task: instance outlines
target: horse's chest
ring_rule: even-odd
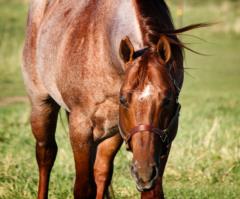
[[[95,112],[92,117],[93,129],[93,133],[95,141],[100,140],[113,135],[118,132],[118,104],[115,102],[108,99],[98,106]]]

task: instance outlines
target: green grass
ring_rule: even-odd
[[[13,0],[5,1],[7,0],[0,0],[0,92],[0,99],[9,96],[14,96],[23,95],[25,92],[23,86],[20,70],[21,62],[21,53],[23,44],[24,28],[26,22],[26,18],[27,8],[26,4],[21,3],[21,1]]]
[[[204,53],[212,54],[209,56],[199,56],[186,52],[186,68],[185,83],[180,100],[182,104],[181,121],[177,137],[173,144],[164,179],[165,192],[168,199],[225,199],[238,199],[240,195],[240,113],[240,35],[234,32],[232,28],[221,30],[220,26],[194,31],[195,35],[201,36],[210,42],[203,42],[184,36],[183,39],[187,42],[193,43],[190,47]],[[27,103],[15,103],[0,107],[0,199],[25,199],[36,198],[38,174],[34,148],[35,142],[29,127],[29,116],[30,108]],[[2,98],[23,95],[25,94],[20,71],[21,50],[23,41],[24,29],[26,14],[26,5],[16,0],[7,1],[0,0],[0,104]],[[58,154],[51,178],[50,187],[50,199],[56,199],[73,198],[72,194],[73,184],[75,174],[72,154],[68,134],[63,130],[63,126],[59,123],[57,133],[57,141],[59,148]],[[129,163],[132,155],[125,151],[124,145],[116,157],[113,186],[117,199],[134,198],[140,198],[135,188],[134,182],[130,175]],[[220,16],[223,21],[231,20],[230,25],[234,23],[238,11],[236,4],[230,4],[231,12],[226,12],[224,16],[211,6],[204,5],[192,6],[187,7],[184,21],[185,25],[200,21],[216,21]],[[175,7],[172,7],[173,13],[175,13]]]

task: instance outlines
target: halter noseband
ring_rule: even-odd
[[[167,128],[163,129],[157,128],[151,125],[147,124],[141,124],[136,126],[130,130],[127,136],[124,136],[122,132],[120,126],[120,133],[126,144],[127,148],[127,150],[129,150],[131,149],[130,144],[129,144],[134,134],[141,133],[141,132],[146,131],[150,133],[153,133],[157,135],[161,138],[162,143],[163,143],[168,147],[175,137],[170,134],[169,134],[172,129],[172,128],[176,123],[179,117],[179,113],[181,108],[181,106],[178,102],[177,104],[177,108],[175,114],[172,118]]]

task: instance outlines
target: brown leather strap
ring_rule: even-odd
[[[165,142],[168,136],[167,134],[168,130],[169,129],[166,129],[162,130],[158,128],[154,128],[153,126],[144,124],[140,124],[142,125],[139,125],[130,130],[129,134],[128,135],[125,140],[126,143],[129,143],[133,135],[136,135],[134,134],[139,133],[145,131],[151,132],[156,134],[161,138],[162,142]]]
[[[141,124],[136,126],[129,131],[128,135],[124,139],[127,145],[127,148],[130,149],[129,143],[131,139],[133,136],[134,135],[141,132],[146,131],[153,133],[157,135],[161,138],[162,142],[165,143],[168,145],[172,142],[174,138],[170,137],[170,135],[168,134],[172,127],[176,122],[179,116],[180,108],[181,110],[181,106],[179,103],[178,106],[176,110],[175,114],[171,120],[167,128],[162,130],[163,129],[153,127],[152,125],[146,124]],[[167,140],[167,143],[166,142]]]
[[[130,131],[127,137],[126,138],[125,142],[128,143],[129,143],[129,142],[134,134],[139,133],[144,131],[148,131],[151,132],[153,128],[152,127],[151,125],[147,125],[141,124],[143,125],[139,125],[130,130]]]

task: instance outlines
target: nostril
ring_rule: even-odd
[[[145,185],[149,183],[152,184],[157,179],[158,175],[158,166],[157,168],[156,164],[145,165],[141,165],[136,161],[134,161],[131,166],[131,173],[133,177],[136,181],[142,185]]]
[[[154,185],[159,174],[158,167],[155,165],[153,165],[145,167],[140,167],[139,165],[137,168],[135,164],[132,164],[131,167],[131,173],[137,184],[137,187],[139,191],[145,191],[151,189]]]
[[[138,173],[137,172],[137,168],[135,164],[132,164],[131,167],[131,172],[134,174]]]
[[[155,165],[152,169],[152,171],[153,169],[151,178],[152,180],[157,178],[158,176],[158,169]]]

